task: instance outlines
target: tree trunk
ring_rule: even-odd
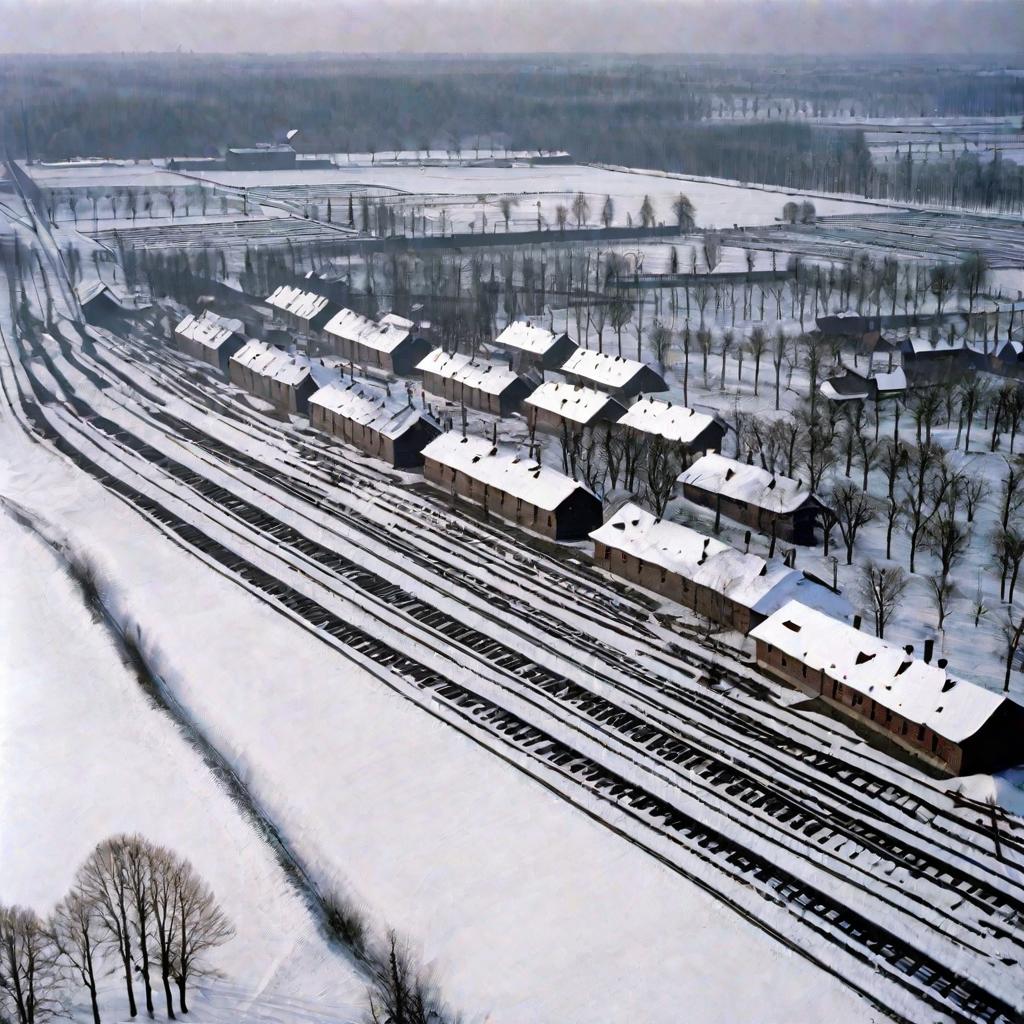
[[[189,1013],[186,998],[186,980],[183,975],[176,978],[176,982],[178,990],[179,1009],[182,1014]]]
[[[132,971],[131,962],[129,957],[122,956],[122,960],[124,971],[127,995],[129,1006],[130,1017],[135,1018],[138,1014],[132,981]]]
[[[162,969],[161,974],[165,997],[168,1019],[176,1019],[173,1004],[173,1000],[169,973],[166,969]]]

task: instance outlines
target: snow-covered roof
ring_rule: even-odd
[[[562,335],[553,333],[541,327],[536,326],[527,321],[513,321],[498,336],[495,341],[496,345],[521,351],[534,355],[543,356],[556,342]]]
[[[425,373],[429,372],[487,394],[500,395],[519,379],[518,375],[506,365],[476,360],[468,354],[447,353],[442,349],[434,349],[418,364],[417,369]]]
[[[977,732],[1007,698],[977,685],[949,675],[944,669],[908,655],[904,648],[869,635],[797,601],[790,601],[753,630],[751,636],[806,664],[810,669],[819,670],[913,722],[924,725],[953,742],[961,742]]]
[[[289,285],[280,285],[265,301],[271,306],[305,320],[311,320],[325,309],[329,300],[324,296]]]
[[[850,609],[843,598],[776,559],[767,560],[753,554],[746,554],[721,541],[678,523],[658,519],[650,512],[633,503],[627,503],[601,527],[590,534],[591,539],[634,556],[724,595],[730,600],[764,615],[770,615],[787,602],[800,597],[835,614],[846,615]]]
[[[222,317],[207,309],[199,318],[190,313],[176,326],[175,333],[208,349],[215,350],[234,335],[243,335],[244,326],[241,320]]]
[[[397,439],[424,417],[423,411],[412,406],[404,390],[401,396],[389,395],[386,391],[370,387],[361,381],[352,381],[347,385],[337,382],[321,388],[309,397],[309,402],[362,426],[368,427],[388,438]]]
[[[910,334],[901,339],[900,346],[904,351],[909,351],[915,354],[946,353],[964,350],[965,346],[965,339],[961,336],[957,336],[952,339],[946,334],[941,334],[933,340],[928,334]]]
[[[898,367],[890,372],[881,372],[873,374],[873,378],[880,392],[889,392],[907,389],[907,381],[905,373],[902,367]]]
[[[379,317],[378,322],[383,325],[387,325],[408,330],[412,330],[415,326],[415,322],[392,312],[389,312]]]
[[[231,358],[260,376],[270,377],[288,386],[298,386],[311,374],[311,368],[308,360],[295,357],[253,338],[240,348]]]
[[[697,460],[676,479],[681,484],[689,484],[737,501],[742,501],[772,512],[785,513],[795,511],[811,498],[817,500],[804,483],[718,454],[708,454]]]
[[[569,421],[584,424],[588,423],[611,403],[615,408],[613,414],[623,408],[606,393],[581,385],[551,381],[547,381],[534,390],[525,400],[526,404],[554,413]]]
[[[580,377],[603,387],[615,389],[623,387],[645,368],[645,364],[628,358],[586,349],[577,349],[563,364],[559,372]]]
[[[450,431],[432,440],[423,450],[424,457],[464,473],[468,476],[547,511],[553,511],[577,491],[591,492],[582,484],[511,449],[501,450],[493,446],[488,439],[476,437],[463,438],[458,432]]]
[[[710,426],[717,422],[715,417],[695,411],[685,406],[652,398],[641,398],[630,407],[619,421],[619,425],[647,433],[662,436],[668,440],[685,444],[693,441]]]
[[[325,333],[356,343],[386,354],[394,351],[409,335],[409,328],[398,326],[390,322],[376,322],[350,309],[343,308],[327,321],[323,329]]]

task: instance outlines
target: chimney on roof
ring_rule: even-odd
[[[929,637],[924,640],[923,657],[924,662],[930,664],[932,658],[934,647],[934,637]]]
[[[936,663],[938,668],[943,670],[947,667],[948,663],[948,659],[944,658],[939,658]]]
[[[752,450],[748,449],[746,463],[748,465],[753,465],[753,455]]]
[[[861,626],[862,618],[860,614],[855,614],[853,617],[853,628],[856,630],[860,630]]]
[[[905,645],[904,649],[907,655],[912,656],[914,652],[914,647],[911,643],[907,645]]]

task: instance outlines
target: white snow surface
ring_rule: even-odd
[[[767,471],[756,465],[750,465],[716,453],[702,456],[676,478],[680,484],[689,484],[734,500],[746,502],[771,512],[790,512],[800,507],[811,496],[805,485],[800,481]]]
[[[643,363],[621,356],[582,348],[576,350],[565,362],[560,369],[561,373],[578,377],[601,387],[616,389],[624,388],[639,373],[645,368]]]
[[[222,317],[207,309],[199,316],[190,313],[177,324],[175,333],[208,349],[217,350],[226,341],[234,335],[242,335],[245,327],[240,320]]]
[[[356,1021],[366,984],[344,956],[328,949],[301,899],[287,881],[269,849],[172,722],[147,700],[103,627],[95,622],[79,591],[49,548],[0,510],[0,540],[5,556],[5,584],[0,590],[0,633],[4,638],[0,670],[0,821],[0,874],[4,902],[26,904],[45,915],[65,893],[76,870],[97,842],[113,834],[136,831],[188,858],[208,882],[237,933],[215,953],[213,964],[224,977],[200,983],[189,1018],[199,1022],[304,1020],[315,1005],[317,1022]],[[84,514],[92,499],[99,499],[90,515],[102,516],[111,510],[121,526],[130,525],[105,496],[68,478],[64,498]],[[118,973],[102,980],[103,1020],[127,1020],[127,1007]],[[173,617],[189,608],[185,582],[166,610]],[[80,992],[74,991],[78,1020],[92,1020]]]
[[[524,401],[528,405],[554,413],[563,418],[572,422],[587,424],[604,409],[610,405],[621,412],[622,406],[606,393],[583,385],[553,381],[546,381],[533,391]]]
[[[288,386],[298,386],[312,372],[309,361],[291,355],[255,339],[251,339],[230,358],[261,376],[268,377]]]
[[[357,343],[385,354],[392,353],[411,333],[408,328],[396,325],[395,320],[383,320],[376,322],[350,309],[342,308],[323,327],[324,333]]]
[[[838,621],[796,601],[790,601],[753,630],[750,635],[805,663],[814,670],[824,669],[827,674],[913,722],[926,725],[936,733],[958,743],[973,735],[1008,698],[951,675],[944,669],[911,656],[904,648],[886,642]]]
[[[281,285],[272,292],[266,299],[267,304],[276,309],[287,312],[304,320],[311,320],[321,312],[328,304],[329,299],[316,293],[306,291],[295,286]]]
[[[536,356],[543,356],[555,343],[562,336],[527,321],[513,321],[499,334],[494,343],[496,346],[517,350]]]
[[[310,405],[317,405],[358,425],[370,428],[385,437],[393,439],[400,437],[423,417],[422,410],[412,407],[409,396],[403,391],[401,398],[358,381],[352,381],[346,385],[339,382],[329,384],[315,392],[309,399]]]

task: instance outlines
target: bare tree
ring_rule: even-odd
[[[733,348],[735,339],[734,332],[727,328],[722,333],[720,344],[721,365],[720,384],[720,390],[725,390],[726,363],[728,355]]]
[[[99,961],[102,924],[96,906],[76,886],[58,905],[51,916],[48,927],[49,934],[55,950],[77,979],[85,988],[89,995],[94,1024],[101,1024],[97,993],[97,974],[100,966]]]
[[[655,223],[655,216],[653,207],[649,195],[645,195],[639,213],[639,218],[643,227],[648,228],[653,227]]]
[[[211,890],[196,874],[188,861],[181,861],[176,876],[175,903],[175,916],[177,920],[177,943],[174,963],[180,1013],[187,1013],[187,984],[193,977],[207,971],[205,960],[209,952],[232,937],[235,930],[217,904]]]
[[[1013,526],[1005,528],[999,526],[994,532],[992,539],[994,562],[1000,573],[1000,600],[1012,604],[1021,563],[1024,558],[1024,534]],[[1009,592],[1007,595],[1007,583],[1009,579]]]
[[[558,204],[555,211],[557,224],[560,232],[564,232],[568,220],[569,212],[568,208],[563,204]]]
[[[771,357],[774,369],[775,389],[775,408],[778,412],[780,406],[781,369],[787,348],[787,339],[780,325],[773,336]]]
[[[695,209],[693,204],[685,194],[680,194],[673,200],[672,209],[677,221],[677,226],[681,229],[686,230],[690,230],[694,227],[695,221]]]
[[[871,607],[874,616],[876,637],[884,638],[884,630],[908,585],[908,579],[902,568],[895,566],[880,566],[870,561],[862,567],[859,591],[862,600]]]
[[[394,932],[389,932],[385,950],[372,956],[370,967],[370,983],[368,995],[368,1024],[454,1024],[453,1017],[438,996],[434,987],[414,963],[407,949],[399,943]]]
[[[616,331],[618,347],[618,355],[622,357],[622,330],[631,321],[633,314],[633,304],[626,298],[616,294],[612,299],[609,306],[609,317],[612,328]]]
[[[754,396],[758,395],[760,363],[767,345],[767,337],[763,327],[757,325],[752,329],[747,342],[747,347],[754,360],[755,367],[754,380]]]
[[[149,944],[152,927],[150,899],[151,847],[147,840],[139,835],[123,837],[123,854],[127,887],[136,941],[140,954],[139,973],[143,980],[147,1012],[152,1018],[154,1010],[150,970],[150,953]]]
[[[1001,632],[1005,641],[1007,650],[1005,663],[1004,692],[1008,692],[1013,661],[1019,648],[1024,630],[1024,614],[1015,624],[1012,606],[1006,610],[1001,626]]]
[[[175,911],[177,890],[180,868],[177,858],[172,852],[162,847],[153,847],[150,854],[149,901],[153,922],[156,948],[168,1019],[175,1019],[174,1007],[170,982],[174,973],[175,951],[177,947],[178,923]]]
[[[56,994],[58,978],[55,961],[55,952],[43,923],[32,909],[17,906],[9,907],[0,905],[0,1019],[15,1021],[19,1024],[39,1024],[55,1015],[59,1009]]]
[[[517,197],[508,195],[504,195],[499,198],[499,208],[502,214],[505,224],[506,234],[509,230],[510,220],[512,209],[517,206],[519,201]]]
[[[586,194],[581,191],[576,194],[572,201],[572,211],[577,223],[577,227],[580,229],[590,216],[590,205]]]
[[[939,470],[944,461],[944,453],[936,446],[925,444],[909,450],[907,459],[902,468],[905,480],[901,496],[908,520],[910,545],[909,558],[909,570],[914,573],[917,550],[930,521],[939,509],[949,479]]]
[[[929,276],[929,290],[935,295],[937,302],[937,313],[941,317],[945,302],[950,293],[956,285],[957,277],[956,269],[948,264],[938,264],[931,269]]]
[[[603,225],[606,229],[610,227],[614,219],[614,214],[615,210],[614,203],[610,195],[606,195],[602,208],[601,214],[601,218]]]
[[[929,593],[935,606],[937,615],[937,629],[941,631],[950,606],[957,595],[957,589],[954,583],[946,577],[934,575],[927,578]]]
[[[852,564],[854,545],[859,529],[876,518],[876,509],[867,495],[851,483],[842,482],[832,492],[830,503],[836,522],[840,529],[846,549],[848,566]]]
[[[799,214],[799,205],[795,202],[791,200],[783,204],[782,213],[782,217],[784,221],[790,224],[796,224]]]
[[[122,837],[114,837],[100,843],[79,870],[75,887],[95,906],[101,921],[105,943],[115,949],[121,961],[131,1017],[138,1016],[133,984],[133,949],[129,885]]]
[[[935,516],[928,525],[924,538],[928,549],[940,560],[940,577],[946,578],[966,551],[969,543],[969,531],[957,521],[955,510],[946,508],[942,513]]]
[[[672,494],[676,480],[680,471],[680,463],[673,445],[660,435],[654,435],[648,444],[645,468],[646,472],[646,496],[656,516],[662,518]]]
[[[1000,498],[1000,522],[1004,530],[1008,528],[1010,520],[1024,505],[1024,461],[1019,456],[1006,460],[1007,472],[1001,483]]]
[[[660,368],[664,369],[665,358],[670,350],[672,338],[672,330],[655,318],[648,330],[648,337],[653,351]]]

